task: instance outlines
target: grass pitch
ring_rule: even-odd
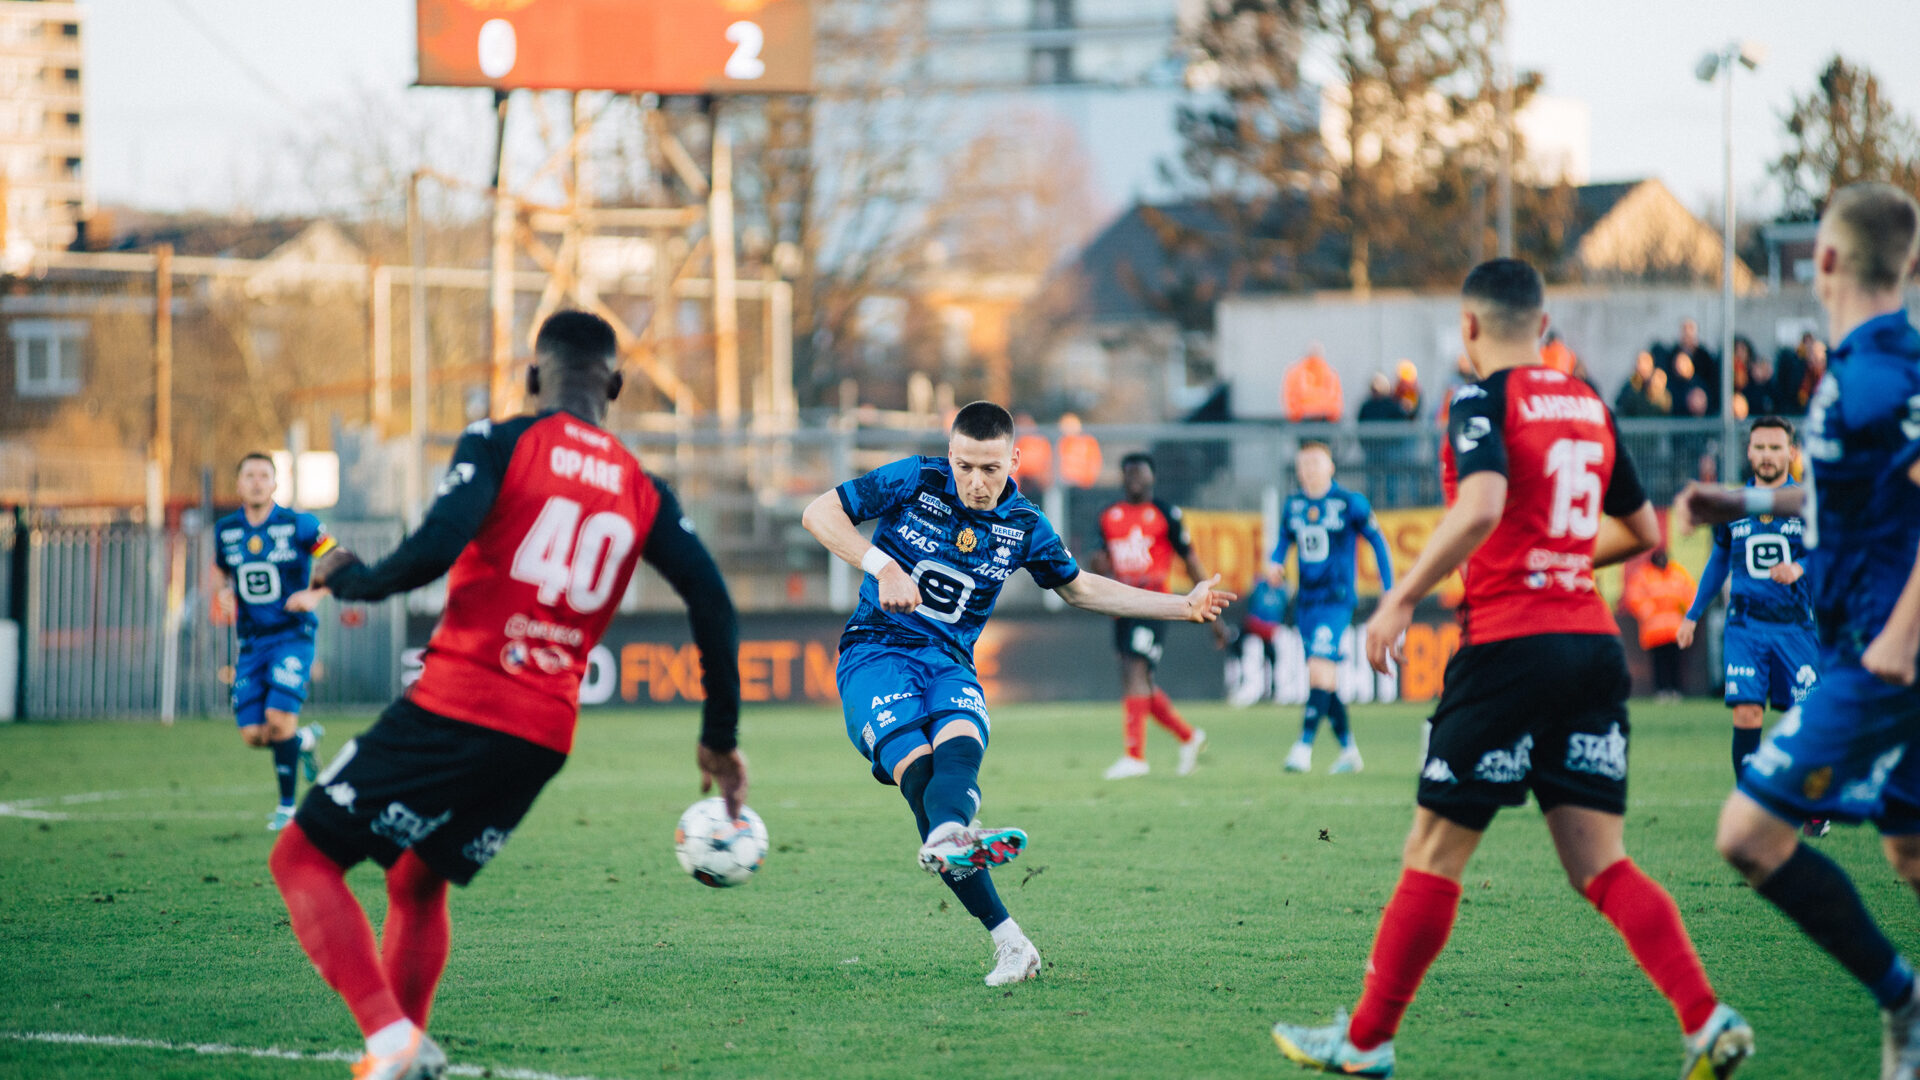
[[[751,708],[743,737],[775,848],[754,884],[734,891],[706,890],[679,872],[669,842],[676,817],[696,796],[691,712],[593,713],[584,722],[575,756],[497,861],[453,901],[454,949],[431,1025],[457,1064],[591,1077],[1304,1077],[1276,1054],[1266,1030],[1275,1019],[1316,1020],[1353,1000],[1411,813],[1419,706],[1354,708],[1368,770],[1359,776],[1282,775],[1278,763],[1297,732],[1298,709],[1186,707],[1214,740],[1196,776],[1174,778],[1171,741],[1153,733],[1151,777],[1109,784],[1098,775],[1119,751],[1117,704],[1000,707],[983,777],[986,821],[1028,829],[1033,847],[995,877],[1009,907],[1047,959],[1043,978],[1007,990],[981,985],[991,960],[987,936],[913,860],[917,838],[896,792],[871,781],[832,709]],[[358,1046],[349,1015],[300,954],[266,870],[271,779],[267,756],[241,747],[229,722],[0,726],[0,1009],[0,1076],[341,1077],[345,1064],[20,1041],[19,1033],[67,1033],[324,1053]],[[1460,920],[1399,1037],[1400,1075],[1411,1078],[1674,1076],[1679,1055],[1674,1018],[1605,921],[1565,885],[1535,809],[1503,813],[1470,868]],[[1863,1076],[1878,1062],[1878,1021],[1867,996],[1715,858],[1709,836],[1728,782],[1726,711],[1714,703],[1636,708],[1629,851],[1676,895],[1717,989],[1755,1024],[1760,1053],[1743,1078]],[[1851,871],[1897,943],[1914,946],[1920,918],[1866,830],[1839,830],[1821,845]],[[385,905],[376,871],[363,866],[349,877],[377,921]],[[327,715],[329,750],[371,719]],[[1332,762],[1324,734],[1316,766]]]

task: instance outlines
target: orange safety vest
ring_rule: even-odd
[[[1059,472],[1062,479],[1067,483],[1079,488],[1090,488],[1098,482],[1102,465],[1102,454],[1097,438],[1084,432],[1076,435],[1062,435],[1059,440]]]
[[[1343,410],[1343,392],[1338,376],[1323,357],[1307,356],[1287,371],[1283,385],[1283,403],[1288,419],[1294,422],[1309,420],[1339,421]]]
[[[1541,351],[1541,361],[1547,367],[1563,374],[1571,375],[1577,363],[1577,357],[1563,340],[1556,340],[1544,346]]]
[[[1680,624],[1695,595],[1696,583],[1689,571],[1677,561],[1670,560],[1664,571],[1647,562],[1637,567],[1627,580],[1621,602],[1637,622],[1639,643],[1644,650],[1676,642]]]
[[[1021,491],[1031,493],[1045,490],[1052,483],[1053,461],[1053,450],[1051,442],[1044,436],[1036,433],[1029,433],[1018,438],[1015,443],[1020,459],[1017,476]]]

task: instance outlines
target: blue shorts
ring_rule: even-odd
[[[298,714],[307,695],[315,648],[313,640],[305,637],[287,637],[260,642],[243,643],[235,667],[235,677],[232,689],[232,703],[238,725],[244,727],[266,723],[265,711],[269,709]]]
[[[858,641],[840,653],[836,675],[848,737],[871,765],[875,778],[892,785],[894,767],[916,748],[930,746],[932,738],[944,723],[959,718],[971,719],[981,731],[983,745],[990,734],[990,721],[982,690],[973,671],[941,650]]]
[[[1854,660],[1841,660],[1829,653],[1822,657],[1822,677],[1811,693],[1777,723],[1739,776],[1738,788],[1775,815],[1792,823],[1817,818],[1853,823],[1872,820],[1884,835],[1920,835],[1920,752],[1908,753],[1910,743],[1920,738],[1920,688],[1891,686],[1868,673]]]
[[[1725,701],[1729,706],[1743,704],[1769,705],[1783,711],[1802,702],[1818,680],[1819,648],[1813,627],[1765,622],[1729,622],[1726,627],[1723,649],[1725,658]]]
[[[1352,624],[1355,608],[1352,602],[1318,605],[1309,605],[1303,602],[1296,609],[1296,624],[1308,659],[1344,660],[1343,637]]]

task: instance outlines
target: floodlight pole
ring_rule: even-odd
[[[1736,63],[1740,55],[1740,46],[1736,43],[1728,45],[1719,57],[1719,74],[1723,81],[1723,204],[1722,323],[1720,368],[1721,452],[1721,483],[1737,482],[1740,456],[1736,451],[1736,421],[1733,405],[1734,387],[1735,293],[1734,289],[1735,249],[1735,220],[1733,166],[1733,94]]]
[[[514,259],[514,204],[505,187],[507,149],[506,135],[510,92],[497,89],[494,94],[496,117],[496,152],[492,191],[494,202],[492,224],[492,246],[490,266],[490,362],[489,415],[499,420],[508,415],[511,408],[510,374],[513,354],[512,333],[514,290],[512,274]]]
[[[172,288],[174,250],[172,244],[155,245],[155,310],[153,347],[155,371],[154,427],[150,445],[147,485],[147,527],[156,531],[163,528],[172,460],[173,362]]]
[[[424,230],[420,188],[425,175],[417,170],[411,177],[408,192],[407,229],[411,263],[409,298],[409,398],[410,420],[406,475],[407,488],[405,506],[409,528],[417,528],[424,516],[425,439],[429,417],[428,332],[424,277],[426,260]]]
[[[722,428],[729,430],[739,427],[741,409],[738,316],[731,140],[721,126],[718,103],[711,108],[712,136],[712,182],[709,194],[709,222],[711,230],[713,264],[716,380],[715,385],[716,411]]]

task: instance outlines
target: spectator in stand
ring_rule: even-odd
[[[1682,380],[1697,382],[1708,390],[1710,412],[1717,408],[1719,366],[1717,358],[1700,343],[1697,323],[1692,319],[1684,319],[1681,324],[1679,341],[1670,346],[1655,347],[1654,352],[1657,366],[1669,373],[1672,393],[1676,401],[1684,400],[1684,389],[1679,385]],[[1688,362],[1686,371],[1682,372],[1680,361],[1683,356]]]
[[[1393,382],[1386,373],[1377,371],[1371,377],[1369,385],[1369,397],[1361,404],[1356,418],[1362,422],[1403,420],[1407,418],[1394,394]]]
[[[1628,567],[1621,604],[1636,621],[1640,645],[1652,662],[1655,696],[1662,700],[1677,700],[1680,696],[1680,650],[1677,639],[1680,627],[1696,590],[1696,582],[1684,566],[1671,560],[1664,544],[1652,552],[1646,560]]]
[[[1545,342],[1541,350],[1541,361],[1546,367],[1564,374],[1574,374],[1579,363],[1578,357],[1565,343],[1556,329],[1549,329]]]
[[[1405,418],[1411,420],[1418,416],[1422,402],[1422,394],[1419,382],[1417,366],[1410,360],[1404,358],[1398,362],[1396,373],[1397,379],[1393,389],[1393,395],[1403,411]]]
[[[1708,388],[1696,377],[1697,373],[1692,357],[1683,352],[1674,355],[1669,388],[1674,404],[1674,413],[1685,415],[1706,415],[1692,413],[1690,400],[1694,390],[1698,389],[1706,394]],[[1710,407],[1711,401],[1710,395],[1708,401]]]
[[[1600,395],[1598,384],[1584,360],[1576,356],[1570,375],[1584,383],[1598,395]]]
[[[1763,416],[1780,415],[1791,410],[1787,407],[1792,399],[1781,389],[1773,361],[1763,356],[1755,356],[1749,374],[1748,384],[1745,396],[1749,415]]]
[[[1691,418],[1701,418],[1709,415],[1710,401],[1707,390],[1704,386],[1695,383],[1689,386],[1682,402],[1683,408],[1682,415]]]
[[[1306,355],[1285,373],[1282,391],[1282,405],[1287,418],[1294,422],[1316,421],[1339,422],[1343,411],[1343,394],[1339,377],[1326,360],[1318,343],[1309,346]]]
[[[1666,387],[1666,373],[1658,369],[1652,352],[1643,351],[1637,355],[1634,370],[1617,395],[1614,404],[1614,410],[1617,416],[1630,418],[1668,415],[1672,407],[1672,402]]]
[[[1022,493],[1030,496],[1044,491],[1051,485],[1053,478],[1053,450],[1051,442],[1039,431],[1037,423],[1030,414],[1022,413],[1016,417],[1016,430],[1018,434],[1015,444],[1018,459],[1017,480]]]

